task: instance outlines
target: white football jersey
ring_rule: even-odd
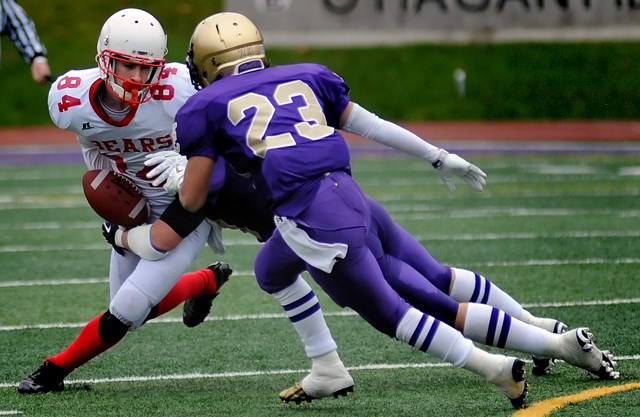
[[[152,89],[152,99],[131,109],[121,121],[112,120],[97,102],[96,95],[97,88],[105,88],[98,68],[79,70],[72,70],[57,78],[49,90],[48,103],[50,116],[56,126],[75,133],[83,151],[83,155],[88,169],[109,169],[124,174],[138,186],[147,199],[152,209],[152,217],[157,217],[173,199],[162,187],[154,187],[146,177],[149,168],[144,165],[146,155],[154,152],[174,149],[172,131],[176,112],[196,90],[192,85],[186,65],[177,63],[168,63],[164,69],[160,78],[160,84]]]

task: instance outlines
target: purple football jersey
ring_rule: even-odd
[[[305,209],[314,195],[323,174],[332,171],[345,171],[350,173],[349,153],[345,140],[337,130],[340,116],[349,102],[348,87],[341,78],[324,66],[317,64],[298,64],[273,67],[221,79],[191,97],[176,115],[176,133],[181,152],[188,157],[201,156],[212,158],[223,155],[237,173],[254,175],[257,187],[265,186],[275,212],[279,215],[293,217]]]

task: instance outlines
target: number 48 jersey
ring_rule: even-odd
[[[88,169],[108,169],[122,173],[132,180],[141,190],[151,205],[153,214],[157,215],[162,211],[162,207],[173,200],[163,189],[152,186],[146,176],[149,168],[144,166],[145,155],[159,151],[173,149],[172,129],[176,112],[196,90],[192,86],[186,65],[177,63],[171,63],[166,65],[160,78],[160,84],[153,88],[151,100],[129,109],[121,120],[113,120],[98,103],[98,96],[105,87],[98,68],[78,70],[72,70],[59,77],[51,87],[48,98],[49,114],[56,127],[74,132],[82,148],[84,158]]]

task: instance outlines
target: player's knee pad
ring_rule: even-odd
[[[130,331],[135,330],[141,326],[147,317],[153,304],[145,294],[127,281],[120,289],[111,302],[109,309],[111,313],[121,321],[127,325]]]
[[[106,343],[115,343],[122,339],[126,334],[129,328],[127,325],[111,314],[111,313],[108,309],[101,317],[98,324],[98,333],[101,339]]]

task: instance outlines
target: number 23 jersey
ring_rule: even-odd
[[[350,158],[345,140],[337,130],[340,116],[349,102],[348,87],[341,78],[326,67],[318,64],[295,64],[277,66],[239,75],[224,77],[191,97],[176,115],[176,138],[181,152],[189,157],[202,156],[215,159],[221,154],[238,173],[254,175],[258,187],[266,186],[275,214],[292,217],[305,209],[315,194],[324,173],[338,170],[350,172]]]

